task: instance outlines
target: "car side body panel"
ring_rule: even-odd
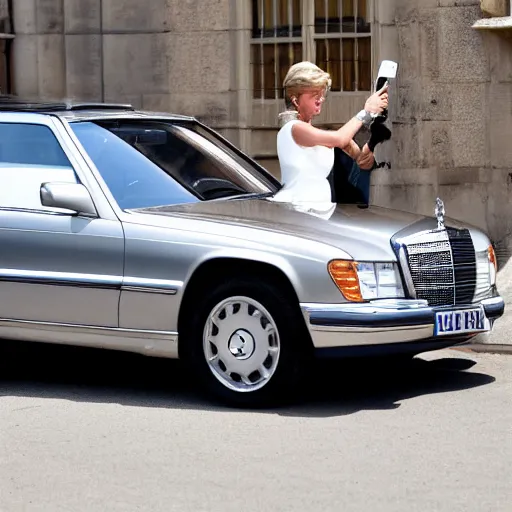
[[[129,119],[151,118],[172,121],[172,116],[139,112],[96,112],[78,112],[59,115],[23,113],[0,113],[0,122],[43,124],[50,128],[65,152],[78,179],[89,191],[98,215],[86,217],[56,210],[20,210],[11,204],[0,210],[0,337],[24,340],[89,346],[138,352],[153,356],[178,357],[178,321],[185,292],[197,270],[210,262],[225,259],[264,263],[282,271],[294,289],[314,346],[319,349],[331,350],[342,347],[397,346],[429,340],[434,342],[436,310],[423,301],[405,297],[356,305],[346,300],[329,275],[328,264],[333,259],[393,263],[398,260],[390,240],[437,228],[436,218],[377,207],[362,208],[354,205],[336,207],[328,219],[297,211],[292,206],[263,199],[211,200],[188,204],[123,211],[68,124],[74,121],[123,117]],[[503,301],[493,286],[491,295],[479,304],[466,304],[463,309],[482,308],[490,325],[503,314]],[[490,243],[488,236],[477,228],[446,218],[446,226],[469,229],[475,251],[485,252]],[[453,344],[461,342],[461,336],[453,338]],[[449,335],[441,343],[451,344]]]
[[[118,304],[123,274],[124,238],[120,222],[93,218],[82,218],[64,214],[52,214],[48,212],[29,212],[0,210],[0,238],[2,246],[0,253],[0,318],[109,327],[118,327]]]
[[[219,233],[208,233],[206,228],[198,237],[198,232],[179,228],[180,219],[167,219],[168,227],[154,227],[127,222],[123,223],[126,239],[126,253],[125,276],[138,276],[140,289],[128,288],[124,282],[120,304],[120,328],[176,330],[181,302],[186,287],[197,268],[209,261],[226,258],[265,263],[273,266],[285,274],[300,300],[315,302],[327,299],[337,302],[346,302],[328,274],[324,258],[330,251],[332,256],[347,257],[345,253],[323,244],[315,244],[318,254],[323,253],[324,257],[315,256],[312,248],[300,247],[297,238],[280,235],[280,244],[289,244],[288,249],[275,249],[268,238],[259,242],[239,239],[240,233],[225,228],[223,236]]]

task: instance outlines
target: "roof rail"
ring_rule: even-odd
[[[63,111],[96,110],[135,110],[131,104],[91,102],[78,102],[66,100],[62,101],[58,101],[32,100],[20,98],[14,96],[0,95],[0,111],[17,111],[32,112],[36,111],[40,112]]]

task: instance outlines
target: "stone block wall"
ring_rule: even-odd
[[[238,109],[238,93],[234,83],[237,46],[234,42],[232,24],[236,22],[232,7],[237,4],[232,0],[153,0],[149,1],[133,0],[16,0],[13,5],[16,36],[14,47],[14,80],[15,92],[20,95],[57,99],[67,98],[89,101],[129,102],[137,107],[195,115],[222,130],[237,127]]]
[[[7,32],[7,33],[11,32],[11,29],[9,21],[9,4],[8,0],[0,0],[0,32]]]
[[[0,95],[9,92],[10,75],[9,60],[7,57],[10,53],[12,42],[12,25],[9,7],[9,0],[0,0]]]
[[[389,17],[389,31],[395,31],[400,65],[393,121],[393,140],[386,149],[385,158],[391,160],[392,170],[379,170],[374,173],[372,196],[375,203],[432,215],[435,198],[439,196],[444,200],[448,216],[464,220],[489,231],[496,243],[512,234],[512,145],[509,141],[512,128],[512,40],[497,33],[478,31],[471,26],[483,16],[480,0],[394,0],[394,17]]]

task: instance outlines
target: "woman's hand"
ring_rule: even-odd
[[[361,170],[369,170],[373,167],[375,160],[373,152],[369,148],[368,144],[365,144],[362,149],[356,161]]]
[[[371,113],[378,114],[382,113],[384,110],[388,108],[388,84],[386,83],[381,89],[370,96],[367,100],[364,107],[366,111]]]

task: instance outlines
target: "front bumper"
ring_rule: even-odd
[[[441,336],[436,334],[436,314],[442,312],[469,310],[481,307],[485,313],[485,330],[491,330],[494,321],[504,314],[504,301],[500,296],[496,296],[471,305],[445,308],[431,307],[425,301],[415,300],[379,300],[362,304],[347,303],[339,304],[313,304],[303,303],[301,306],[315,349],[328,349],[342,347],[357,347],[381,345],[389,346],[427,340],[438,342],[440,347],[458,344],[484,331],[479,330],[459,332]]]

